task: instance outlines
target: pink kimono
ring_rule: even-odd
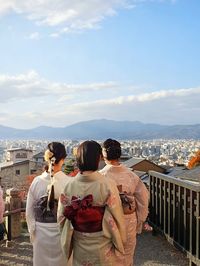
[[[117,185],[122,185],[122,191],[126,192],[134,197],[136,209],[132,214],[124,215],[125,220],[127,237],[127,241],[124,247],[125,251],[125,254],[119,254],[118,263],[117,265],[124,266],[129,266],[133,265],[133,260],[134,252],[136,244],[136,234],[141,233],[142,229],[143,222],[145,221],[148,214],[148,191],[143,183],[137,175],[135,174],[124,165],[120,164],[119,166],[107,165],[100,171],[102,175],[106,176],[106,177],[115,181]]]

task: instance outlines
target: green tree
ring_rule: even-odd
[[[68,175],[69,174],[74,171],[74,160],[70,159],[65,163],[64,169],[64,173]]]

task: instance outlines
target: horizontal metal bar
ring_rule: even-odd
[[[8,211],[4,212],[3,218],[4,217],[6,217],[11,215],[14,214],[22,212],[25,212],[26,208],[19,208],[21,209],[17,209],[10,211]]]
[[[200,192],[200,184],[193,184],[189,181],[176,178],[177,177],[172,177],[172,176],[159,173],[155,171],[149,171],[149,175],[152,176],[153,176],[162,180],[164,180],[177,185],[180,186],[184,187],[188,189],[192,190],[196,192]]]

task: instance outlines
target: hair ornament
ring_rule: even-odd
[[[55,159],[54,155],[48,148],[45,152],[44,157],[45,161],[49,163],[51,162],[53,158]],[[54,162],[55,164],[55,161]]]
[[[104,158],[107,158],[107,149],[106,148],[102,148],[102,154]]]

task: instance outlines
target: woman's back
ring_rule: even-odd
[[[107,165],[99,172],[104,175],[108,178],[114,180],[117,185],[118,186],[122,185],[122,191],[126,191],[129,194],[133,195],[135,191],[137,185],[139,181],[139,177],[132,172],[125,166],[121,164],[117,165]]]

